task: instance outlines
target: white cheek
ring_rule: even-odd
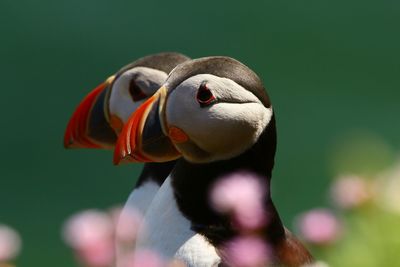
[[[197,146],[211,155],[208,159],[198,159],[187,157],[192,161],[218,160],[225,159],[238,155],[243,152],[254,144],[270,121],[272,116],[272,108],[267,108],[256,99],[254,95],[242,88],[233,88],[231,93],[227,90],[224,92],[215,88],[214,95],[220,95],[236,93],[235,99],[242,99],[255,102],[237,103],[226,103],[222,102],[214,104],[209,107],[202,108],[196,100],[197,86],[183,86],[177,87],[168,98],[166,114],[167,123],[178,127],[188,134],[190,140],[194,142]],[[217,85],[210,84],[211,89]],[[185,151],[180,151],[182,152],[185,157]]]
[[[125,124],[131,115],[145,100],[140,100],[142,101],[135,102],[131,100],[130,96],[120,95],[116,95],[118,96],[110,97],[110,113],[113,114],[117,115]]]
[[[131,113],[135,104],[131,97],[128,89],[130,84],[131,79],[131,75],[122,75],[115,81],[111,90],[110,98],[109,103],[110,113],[118,116],[125,122]]]
[[[109,101],[110,113],[117,115],[124,123],[128,120],[131,115],[146,99],[139,101],[133,102],[131,94],[130,96],[129,87],[133,78],[147,96],[153,95],[166,79],[167,74],[161,71],[149,68],[143,67],[137,67],[127,71],[123,74],[117,78],[112,87]]]
[[[262,105],[258,103],[244,103],[240,104],[226,103],[220,103],[210,108],[207,112],[202,113],[201,121],[208,124],[203,128],[196,124],[191,129],[194,139],[199,146],[205,150],[214,154],[218,159],[222,159],[237,155],[243,152],[254,144],[271,119],[272,111],[266,108]]]

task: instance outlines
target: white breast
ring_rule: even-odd
[[[182,215],[177,206],[174,196],[171,184],[170,177],[168,177],[159,190],[153,200],[146,212],[144,217],[142,226],[139,231],[137,242],[137,249],[150,249],[158,253],[163,257],[167,259],[175,258],[184,262],[190,267],[206,267],[217,266],[220,260],[214,248],[200,235],[190,229],[191,223]]]
[[[133,190],[124,206],[123,212],[126,211],[128,212],[131,209],[135,209],[135,211],[139,212],[144,215],[146,211],[150,205],[154,197],[160,188],[160,187],[156,182],[149,180],[151,181],[147,181],[139,187]]]
[[[220,262],[220,258],[217,254],[215,249],[201,234],[196,234],[184,243],[175,254],[174,258],[179,260],[185,263],[189,267],[217,267]]]

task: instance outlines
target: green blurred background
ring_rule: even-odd
[[[161,51],[178,51],[193,57],[213,55],[227,55],[237,58],[255,70],[263,79],[273,102],[277,116],[279,142],[273,186],[273,196],[280,212],[289,228],[294,216],[305,209],[327,204],[326,190],[335,170],[329,164],[334,146],[350,132],[368,132],[383,139],[395,150],[400,146],[399,114],[400,110],[400,2],[395,0],[377,1],[338,1],[320,0],[298,1],[155,1],[55,0],[28,1],[0,0],[0,28],[1,126],[0,141],[2,152],[0,156],[0,222],[13,226],[21,233],[24,243],[23,251],[17,262],[18,267],[43,266],[71,267],[75,265],[71,251],[62,244],[60,230],[63,222],[71,213],[88,208],[107,208],[125,201],[142,166],[113,167],[111,151],[65,151],[62,146],[63,133],[67,122],[75,107],[85,94],[122,66],[139,57]]]

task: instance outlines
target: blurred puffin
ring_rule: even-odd
[[[72,116],[67,127],[64,138],[64,146],[67,148],[89,148],[112,149],[123,126],[133,112],[146,100],[155,93],[164,82],[172,69],[179,64],[189,60],[187,56],[177,53],[170,52],[151,55],[139,59],[124,67],[88,94],[78,106]],[[131,205],[143,213],[152,198],[152,197],[166,178],[174,166],[174,162],[166,162],[161,164],[153,163],[145,164],[134,190],[127,203],[127,208]]]
[[[275,118],[270,99],[266,93],[262,82],[254,72],[237,60],[227,57],[207,57],[182,63],[172,71],[162,87],[149,99],[138,108],[125,125],[115,147],[114,162],[161,162],[178,159],[173,171],[163,184],[148,209],[144,218],[148,231],[139,235],[138,246],[153,249],[167,257],[181,258],[190,266],[204,266],[193,261],[184,254],[197,249],[186,245],[190,240],[199,238],[199,234],[207,239],[213,247],[217,248],[234,236],[235,232],[220,214],[216,213],[208,200],[209,192],[213,184],[219,177],[239,171],[248,171],[264,177],[268,189],[271,181],[276,145],[276,133]],[[313,261],[312,257],[306,249],[283,225],[268,192],[264,205],[266,212],[269,216],[268,223],[261,233],[272,249],[274,264],[289,266],[300,266]]]
[[[88,148],[109,149],[113,148],[122,127],[132,113],[146,100],[156,92],[166,79],[170,71],[177,65],[188,60],[187,56],[177,53],[170,52],[151,55],[139,59],[124,67],[87,95],[77,107],[68,124],[64,138],[64,147],[69,148]],[[121,217],[139,213],[143,215],[150,202],[174,166],[175,161],[161,163],[149,163],[145,164],[136,184],[123,209]],[[117,248],[118,253],[122,253],[122,248]],[[122,227],[117,226],[117,230]]]

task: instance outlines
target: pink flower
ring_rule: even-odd
[[[116,262],[119,267],[125,264],[125,258],[131,258],[130,256],[135,248],[135,241],[140,227],[143,219],[141,212],[137,211],[132,207],[126,207],[124,208],[115,208],[111,210],[111,214],[114,222],[116,233],[115,231],[116,253]]]
[[[9,261],[13,259],[19,254],[21,247],[21,239],[18,233],[13,229],[5,225],[0,225],[0,263],[3,262]]]
[[[266,215],[263,207],[265,196],[267,192],[265,184],[262,183],[259,177],[246,173],[239,173],[229,176],[223,177],[216,182],[210,194],[210,201],[216,211],[223,213],[232,215],[235,222],[238,226],[244,230],[248,230],[257,229],[266,224]]]
[[[301,236],[308,242],[313,243],[317,245],[325,245],[330,244],[334,242],[340,237],[341,233],[341,225],[337,218],[333,214],[332,212],[326,209],[315,209],[302,214],[297,220],[297,226]]]
[[[76,254],[81,262],[88,266],[95,267],[109,267],[113,265],[114,259],[114,242],[104,241],[94,244],[89,245],[91,246],[82,247],[76,250]]]
[[[368,201],[371,197],[371,193],[368,185],[366,181],[360,177],[356,176],[344,176],[337,179],[331,188],[331,196],[336,205],[344,209],[351,209],[360,206]]]
[[[70,245],[76,252],[81,261],[86,265],[99,267],[110,266],[114,260],[114,225],[111,218],[105,213],[94,210],[88,210],[76,214],[67,220],[64,226],[63,233],[64,239],[68,245]]]
[[[122,260],[121,267],[163,267],[167,264],[160,258],[160,256],[154,252],[150,250],[139,250],[127,256]]]
[[[141,224],[143,218],[141,213],[130,206],[129,208],[114,208],[112,211],[112,216],[116,230],[116,238],[118,242],[129,244],[133,244],[137,236],[137,233]]]
[[[228,242],[220,251],[223,261],[227,263],[230,267],[257,267],[266,266],[269,261],[270,250],[263,240],[259,238],[252,236],[242,236],[244,237],[239,237]]]

